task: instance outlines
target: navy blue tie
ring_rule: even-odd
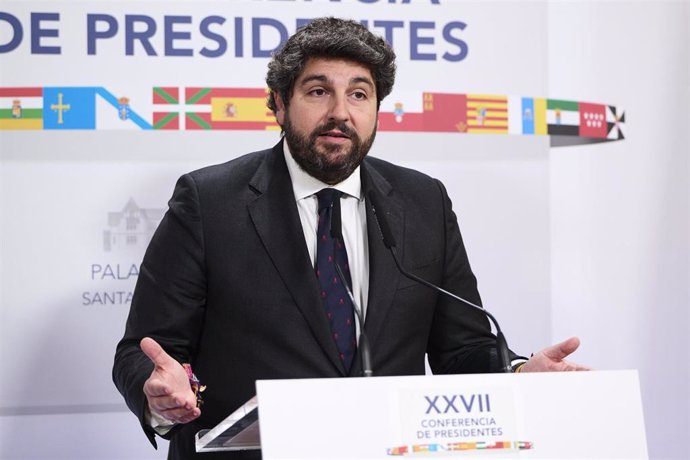
[[[341,192],[328,188],[317,192],[318,206],[317,252],[315,269],[321,288],[321,296],[324,308],[330,324],[332,334],[345,368],[349,372],[355,353],[356,343],[353,306],[346,289],[341,282],[335,267],[336,262],[340,267],[347,283],[351,286],[351,278],[346,249],[343,241],[333,238],[331,234],[331,225],[334,199],[340,200]]]

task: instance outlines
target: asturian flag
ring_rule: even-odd
[[[93,130],[96,126],[96,111],[95,107],[96,99],[96,87],[47,87],[43,89],[43,129],[57,130],[78,129]]]

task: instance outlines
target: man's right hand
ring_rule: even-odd
[[[155,367],[152,373],[145,383],[143,390],[146,396],[150,410],[172,422],[182,424],[187,423],[199,417],[201,412],[197,405],[197,399],[191,388],[187,373],[181,364],[168,355],[156,341],[147,337],[140,341],[141,349],[153,363]]]

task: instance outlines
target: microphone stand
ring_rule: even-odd
[[[433,284],[407,271],[402,265],[397,254],[396,244],[389,226],[384,214],[376,211],[383,209],[378,205],[380,204],[374,192],[370,191],[367,196],[371,203],[373,212],[375,216],[384,244],[389,250],[399,271],[406,277],[438,292],[452,298],[484,313],[493,323],[495,327],[497,341],[496,346],[502,372],[509,373],[513,372],[510,360],[507,343],[504,335],[495,317],[485,309],[440,287]]]

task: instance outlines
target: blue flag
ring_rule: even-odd
[[[96,107],[95,103],[96,87],[48,87],[43,89],[43,129],[88,129],[93,130],[96,126]]]
[[[522,100],[522,120],[523,134],[535,134],[535,116],[534,99],[525,97]]]

